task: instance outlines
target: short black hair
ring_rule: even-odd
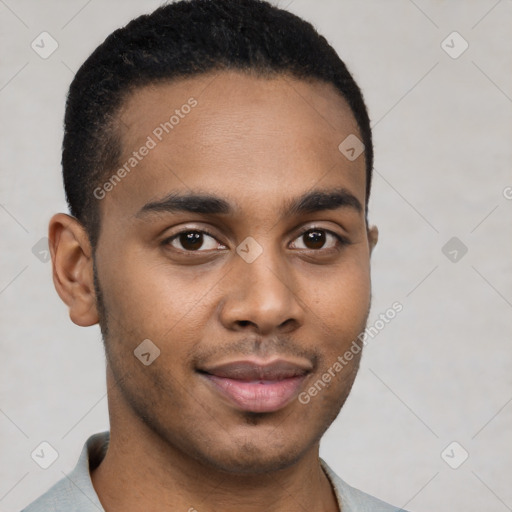
[[[70,86],[66,104],[62,158],[64,186],[70,213],[82,223],[95,249],[100,231],[99,201],[92,192],[119,163],[121,151],[117,114],[124,100],[133,89],[159,82],[189,77],[212,71],[231,70],[249,71],[264,76],[286,73],[300,79],[314,79],[334,85],[348,103],[357,122],[365,149],[366,179],[366,216],[371,185],[373,162],[373,144],[369,118],[362,93],[346,66],[335,51],[310,23],[263,0],[183,0],[161,6],[150,14],[139,16],[107,37],[86,60],[76,74]]]

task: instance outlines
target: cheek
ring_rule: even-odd
[[[363,258],[355,259],[345,262],[338,267],[327,271],[321,268],[312,270],[303,280],[303,286],[306,291],[305,298],[307,303],[313,306],[317,315],[327,324],[332,327],[336,326],[342,332],[352,325],[358,326],[366,316],[370,301],[371,293],[370,273],[367,261]]]
[[[194,275],[187,269],[181,270],[162,259],[156,262],[140,252],[126,250],[124,258],[118,260],[104,272],[105,276],[102,280],[109,312],[126,322],[138,328],[143,328],[149,332],[161,335],[180,321],[194,316],[201,313],[201,302],[205,300],[205,290],[209,289],[207,278],[198,274]]]
[[[365,329],[370,307],[371,293],[370,273],[368,266],[363,264],[364,259],[362,258],[350,264],[346,264],[335,272],[327,274],[320,271],[316,275],[310,276],[304,286],[309,286],[306,301],[312,312],[310,316],[316,324],[316,329],[322,339],[321,360],[322,365],[329,367],[341,356],[347,351],[352,344]],[[357,368],[360,354],[356,354],[346,365],[352,369]],[[348,367],[344,374],[350,373]]]

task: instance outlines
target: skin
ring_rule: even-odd
[[[299,391],[308,390],[365,329],[371,301],[370,256],[379,236],[376,226],[367,227],[364,213],[366,185],[364,155],[350,162],[337,148],[348,135],[360,133],[345,99],[330,85],[280,75],[269,80],[229,70],[137,89],[124,103],[119,115],[123,156],[120,166],[172,112],[193,97],[199,102],[100,203],[101,233],[94,257],[86,232],[77,220],[60,212],[52,217],[49,228],[54,283],[74,323],[84,327],[100,322],[105,339],[111,442],[103,462],[90,475],[106,512],[181,510],[236,512],[305,510],[338,511],[331,485],[319,464],[319,440],[337,416],[350,391],[359,366],[360,352],[306,405],[295,399],[279,411],[258,414],[239,410],[206,385],[196,366],[252,356],[302,358],[314,365]],[[173,192],[198,192],[218,195],[233,205],[233,213],[215,215],[184,212],[160,212],[137,217],[140,208]],[[363,211],[348,206],[280,218],[280,210],[290,200],[313,189],[332,190],[343,188],[360,201]],[[143,339],[150,339],[160,350],[160,357],[146,367],[132,353]],[[250,264],[238,255],[235,248],[250,235],[264,251]],[[196,251],[178,238],[163,242],[180,231],[208,229]],[[326,239],[316,245],[300,234],[303,227],[319,229]],[[329,231],[346,238],[350,243],[342,246]]]

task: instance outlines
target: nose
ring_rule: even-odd
[[[234,263],[235,267],[229,274],[230,283],[225,289],[225,296],[221,306],[220,319],[226,329],[240,331],[249,329],[263,335],[289,332],[298,328],[304,322],[304,303],[297,285],[297,280],[290,265],[267,247],[258,258],[250,263],[237,256]]]

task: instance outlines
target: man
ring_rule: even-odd
[[[83,64],[71,84],[66,107],[62,165],[66,193],[72,216],[60,213],[51,218],[49,232],[55,286],[77,326],[100,325],[106,352],[110,431],[93,435],[87,441],[75,470],[24,510],[29,511],[271,511],[393,511],[400,510],[345,484],[319,456],[319,440],[338,414],[352,387],[361,359],[361,335],[366,325],[371,303],[370,254],[377,241],[378,229],[367,221],[373,154],[369,120],[361,92],[339,57],[310,24],[261,0],[192,0],[166,5],[112,33]],[[353,357],[341,358],[350,349]]]

